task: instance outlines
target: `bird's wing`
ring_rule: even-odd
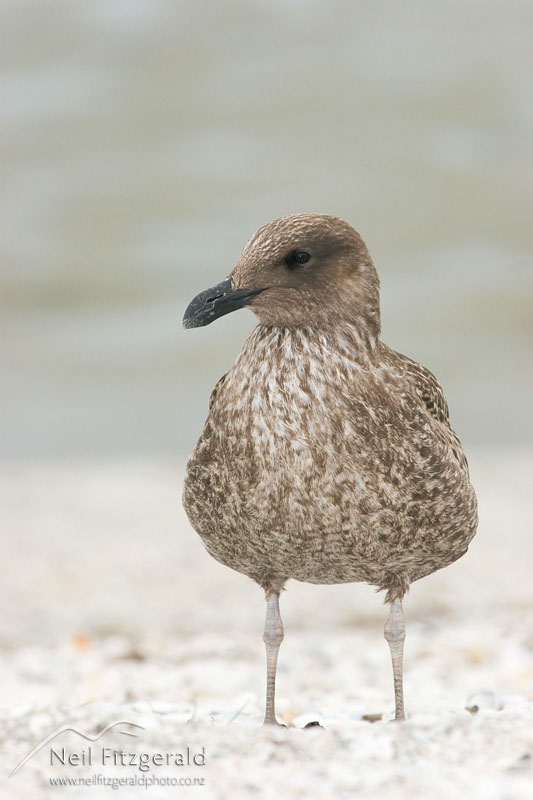
[[[428,411],[436,420],[450,428],[449,412],[448,405],[441,387],[437,379],[431,371],[406,356],[402,356],[407,374],[411,379],[413,387]]]
[[[382,349],[382,356],[394,372],[398,373],[408,380],[415,394],[419,399],[420,403],[429,415],[440,424],[437,429],[439,438],[447,443],[459,463],[466,468],[467,462],[461,443],[450,423],[448,405],[442,389],[437,379],[432,372],[417,362],[404,355],[399,353],[380,343]]]
[[[209,411],[211,411],[213,405],[216,399],[217,394],[224,382],[228,373],[225,373],[217,382],[214,388],[211,393],[209,403]]]

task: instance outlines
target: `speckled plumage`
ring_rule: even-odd
[[[313,583],[364,581],[389,591],[388,600],[403,595],[411,582],[455,561],[465,552],[476,528],[476,504],[461,446],[449,425],[446,403],[433,374],[379,342],[374,354],[360,354],[350,329],[320,333],[304,328],[271,328],[259,325],[252,334],[232,370],[216,385],[206,426],[188,467],[184,507],[212,557],[256,580],[262,587],[281,587],[289,577]]]
[[[423,367],[379,341],[379,280],[365,246],[357,233],[343,221],[320,215],[297,215],[270,223],[249,241],[232,275],[232,287],[267,286],[249,303],[260,319],[233,367],[215,386],[204,431],[188,464],[183,506],[212,557],[257,581],[267,591],[279,592],[288,579],[327,584],[362,580],[387,591],[387,601],[400,600],[412,582],[455,561],[465,553],[477,527],[477,506],[461,444],[450,425],[446,401],[436,378]],[[313,256],[311,265],[292,270],[287,253],[303,246]]]
[[[367,582],[389,591],[388,600],[403,595],[411,582],[453,562],[465,552],[477,525],[476,502],[462,448],[449,423],[447,403],[436,379],[428,370],[383,344],[362,336],[356,324],[315,328],[259,325],[248,339],[234,366],[218,383],[212,395],[206,426],[189,463],[183,501],[190,519],[212,557],[250,577],[266,588],[282,586],[288,578],[315,583]]]

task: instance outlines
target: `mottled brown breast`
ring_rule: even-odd
[[[183,502],[192,523],[214,558],[268,586],[281,583],[287,578],[319,583],[366,581],[402,595],[410,582],[450,563],[464,553],[477,525],[476,503],[461,445],[449,425],[447,405],[437,380],[428,371],[380,343],[369,350],[350,326],[326,333],[308,328],[256,327],[235,364],[214,390],[205,429],[189,462]]]

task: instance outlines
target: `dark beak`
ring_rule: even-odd
[[[217,285],[198,294],[190,303],[187,308],[183,320],[183,325],[186,329],[205,326],[222,316],[247,305],[252,297],[264,290],[260,288],[240,289],[232,289],[231,277]]]

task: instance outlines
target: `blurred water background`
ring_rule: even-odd
[[[227,276],[247,239],[261,224],[287,213],[316,210],[349,219],[365,238],[382,278],[383,340],[432,368],[446,388],[454,424],[468,447],[527,447],[533,443],[533,232],[533,6],[530,0],[410,0],[406,1],[294,0],[199,2],[172,0],[94,0],[90,2],[1,0],[0,111],[3,144],[0,213],[1,375],[1,454],[7,458],[162,454],[185,455],[191,450],[206,415],[209,390],[234,359],[255,320],[248,310],[224,318],[211,327],[184,333],[180,319],[190,297]]]

